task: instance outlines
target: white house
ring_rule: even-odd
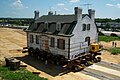
[[[47,56],[49,54],[53,55],[58,56],[58,55],[63,57],[67,60],[73,60],[79,57],[83,54],[86,53],[86,55],[89,51],[89,45],[92,43],[96,43],[98,39],[98,35],[95,23],[94,22],[95,14],[95,10],[90,9],[88,10],[88,14],[82,14],[82,9],[78,7],[75,7],[74,10],[74,14],[68,15],[58,15],[54,14],[51,12],[48,13],[48,15],[44,15],[40,17],[39,16],[39,12],[37,11],[35,11],[35,22],[31,24],[27,30],[26,29],[27,35],[27,46],[29,50],[29,53],[34,55],[35,54],[40,55],[39,57]]]

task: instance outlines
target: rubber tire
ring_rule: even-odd
[[[100,62],[101,61],[101,57],[97,57],[97,61]]]
[[[60,64],[59,60],[58,62],[57,60],[56,65],[59,66]]]
[[[40,56],[37,56],[38,61],[40,58]]]
[[[84,65],[86,66],[90,66],[91,65],[87,62],[86,61]]]
[[[95,58],[93,59],[94,63],[97,63],[97,61],[98,63],[97,58]]]
[[[78,66],[75,66],[74,68],[75,72],[78,72],[80,70]]]

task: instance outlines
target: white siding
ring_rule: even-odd
[[[74,59],[76,55],[77,55],[81,53],[89,51],[89,47],[87,45],[85,48],[81,48],[81,44],[84,43],[85,43],[85,39],[86,37],[90,37],[90,43],[97,42],[97,40],[98,36],[96,35],[98,35],[97,32],[96,26],[94,22],[87,16],[86,16],[81,20],[80,18],[78,21],[78,23],[77,23],[75,28],[73,32],[74,36],[70,39],[70,45],[71,43],[70,48],[70,59]],[[82,24],[88,24],[92,25],[90,26],[90,30],[82,31]]]
[[[48,41],[48,43],[50,52],[54,54],[58,54],[63,55],[66,57],[64,58],[68,58],[68,39],[69,38],[60,36],[50,35],[44,34],[44,36],[39,33],[29,33],[28,31],[28,48],[33,47],[34,49],[38,48],[44,50],[45,50],[45,46],[44,43],[45,45],[44,40],[48,38],[45,37],[48,36],[49,43]],[[64,39],[65,41],[65,49],[61,49],[57,48],[57,39]],[[55,47],[53,48],[54,47],[50,47],[50,38],[53,37],[55,38]],[[39,44],[36,44],[36,40],[35,42],[36,38],[35,40],[36,35],[40,35],[40,39]],[[32,34],[34,38],[34,43],[30,43],[30,34]]]

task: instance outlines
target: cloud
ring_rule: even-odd
[[[70,9],[66,8],[65,4],[61,3],[58,3],[57,6],[60,12],[61,9],[61,11],[64,10],[68,11]]]
[[[69,2],[74,3],[79,2],[79,0],[69,0]]]
[[[58,3],[57,6],[64,7],[66,5],[62,3]]]
[[[12,3],[12,7],[17,8],[15,9],[27,8],[29,7],[25,6],[24,6],[21,0],[16,0]]]
[[[108,6],[115,6],[112,4],[108,4],[110,3],[106,4]]]
[[[64,8],[64,10],[68,11],[69,9],[68,8]]]
[[[109,4],[109,3],[105,5],[112,7],[120,8],[120,4],[114,4],[116,5],[113,4]]]
[[[120,4],[115,5],[119,8],[120,8]]]

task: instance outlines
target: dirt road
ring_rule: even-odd
[[[45,68],[44,62],[36,59],[29,56],[27,56],[27,53],[23,54],[22,52],[22,48],[26,46],[26,33],[19,29],[14,29],[4,28],[0,28],[0,59],[1,65],[3,60],[4,62],[4,57],[8,56],[12,56],[15,57],[20,60],[23,61],[23,64],[27,64],[28,65],[27,69],[32,72],[33,71],[39,71],[40,73],[40,75],[39,76],[48,78],[50,80],[99,80],[101,79],[92,75],[86,74],[82,72],[75,72],[77,73],[71,72],[63,72],[66,70],[61,69],[61,67],[50,65],[52,64],[49,64],[49,68]],[[112,55],[108,52],[104,51],[102,51],[102,59],[108,61],[114,62],[116,63],[120,63],[119,56],[120,58],[120,55]],[[97,72],[103,72],[96,67],[98,67],[102,69],[104,68],[102,67],[101,68],[101,64],[100,66],[94,66],[90,69],[96,69],[93,71],[97,70]],[[113,71],[108,68],[106,68],[105,67],[106,71]],[[104,43],[103,41],[104,45],[105,46],[109,46],[108,43]],[[118,45],[119,48],[120,45],[120,41],[117,41]],[[104,74],[108,74],[105,72],[104,72]],[[116,73],[120,74],[119,72]],[[115,70],[114,72],[116,72]]]

